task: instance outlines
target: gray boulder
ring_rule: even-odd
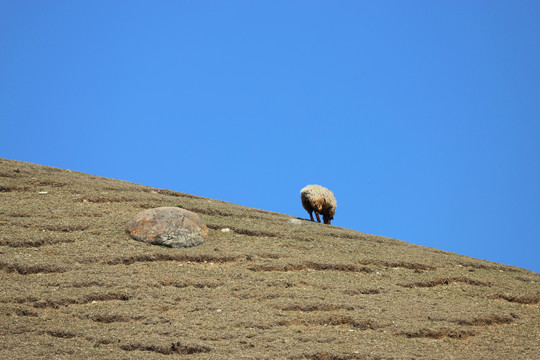
[[[125,229],[129,236],[135,240],[153,244],[176,248],[187,248],[197,246],[204,242],[208,235],[208,230],[197,214],[187,210],[175,207],[160,207],[143,211],[134,216],[131,221],[127,224]]]

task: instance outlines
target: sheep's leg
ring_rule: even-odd
[[[311,220],[312,221],[314,221],[313,214],[312,212],[309,212]]]
[[[316,217],[318,222],[320,223],[321,221],[319,215],[319,213],[315,212]]]

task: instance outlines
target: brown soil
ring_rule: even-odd
[[[540,275],[529,271],[342,228],[304,221],[299,225],[287,222],[292,216],[248,208],[216,200],[65,170],[0,159],[0,359],[13,359],[243,359],[540,359]],[[205,244],[189,249],[166,248],[134,241],[124,233],[125,224],[139,211],[160,206],[177,206],[199,213],[211,233]]]

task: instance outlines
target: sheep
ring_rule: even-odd
[[[324,224],[329,224],[333,218],[336,210],[337,204],[334,194],[328,189],[319,185],[308,185],[300,191],[302,204],[304,208],[310,215],[311,221],[314,221],[312,212],[314,211],[318,222],[321,222],[319,214],[323,215]]]

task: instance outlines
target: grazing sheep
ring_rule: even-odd
[[[312,221],[314,221],[312,212],[314,211],[318,222],[321,222],[319,214],[323,215],[324,224],[330,224],[330,222],[333,218],[336,210],[337,204],[334,194],[328,189],[319,185],[308,185],[301,190],[301,197],[302,205],[310,215]]]

